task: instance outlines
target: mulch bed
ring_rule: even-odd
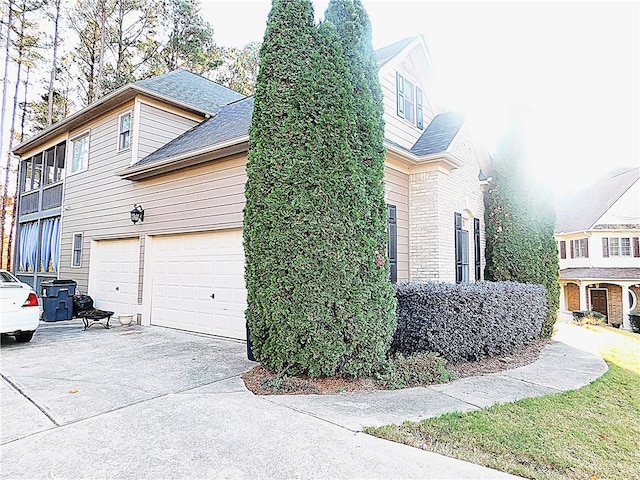
[[[269,395],[286,394],[290,395],[311,394],[338,394],[343,393],[386,389],[374,379],[353,379],[337,377],[326,377],[310,378],[306,376],[296,376],[280,375],[270,372],[259,365],[241,375],[247,389],[258,395]],[[526,347],[508,355],[492,357],[473,362],[462,362],[448,365],[448,369],[454,372],[458,378],[476,376],[508,370],[529,364],[537,360],[549,341],[540,339]]]

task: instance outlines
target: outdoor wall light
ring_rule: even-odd
[[[141,205],[140,205],[135,204],[133,208],[130,213],[131,220],[135,225],[138,221],[143,222],[144,218],[144,210]]]

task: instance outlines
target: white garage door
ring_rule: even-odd
[[[225,231],[182,235],[157,236],[153,238],[152,259],[152,278],[151,323],[155,325],[240,339],[246,339],[244,312],[246,308],[246,292],[244,284],[244,256],[241,230],[229,230]]]
[[[134,314],[138,312],[139,243],[138,237],[131,239],[105,240],[95,242],[92,246],[91,256],[89,286],[89,295],[93,298],[95,307],[104,310],[114,311],[116,315],[123,314]]]

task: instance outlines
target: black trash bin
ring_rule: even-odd
[[[73,297],[76,291],[77,283],[72,280],[54,280],[40,284],[42,288],[43,314],[43,321],[52,321],[71,320],[73,317]]]

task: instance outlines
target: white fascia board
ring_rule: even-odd
[[[171,157],[155,162],[125,169],[115,173],[124,179],[128,179],[142,173],[155,171],[163,169],[165,167],[178,163],[182,161],[212,153],[235,145],[239,145],[248,141],[250,136],[247,135],[214,145]]]

